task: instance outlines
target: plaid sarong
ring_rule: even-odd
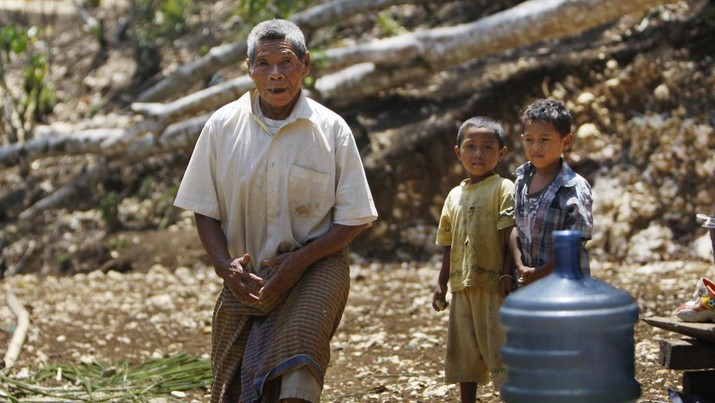
[[[307,366],[322,386],[330,357],[330,342],[340,322],[348,296],[350,279],[348,253],[346,249],[315,263],[306,270],[298,282],[282,301],[280,297],[267,303],[272,306],[258,308],[243,304],[224,286],[215,306],[212,327],[212,351],[211,356],[213,375],[211,402],[255,402],[260,401],[265,383],[302,366]]]

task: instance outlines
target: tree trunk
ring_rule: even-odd
[[[531,0],[504,11],[471,23],[407,34],[348,47],[330,49],[325,52],[326,66],[321,67],[322,71],[334,72],[317,79],[312,96],[325,102],[337,101],[341,104],[346,104],[410,82],[424,80],[437,72],[471,60],[548,39],[553,39],[576,34],[630,13],[643,13],[650,7],[671,2],[666,0],[634,0],[626,2],[618,0]],[[226,86],[191,94],[191,100],[182,100],[172,104],[172,114],[181,115],[208,105],[217,107],[237,98],[234,91],[221,92]],[[153,112],[169,113],[156,107],[137,106],[137,110],[149,114]],[[241,78],[236,82],[228,83],[227,88],[249,88],[253,86],[239,87],[236,83],[243,83],[248,78]]]
[[[470,23],[416,32],[348,47],[328,49],[325,53],[326,62],[331,70],[366,62],[373,62],[377,65],[392,67],[419,64],[423,64],[435,70],[440,70],[469,60],[541,41],[573,35],[614,20],[626,14],[643,13],[651,7],[673,2],[666,0],[633,0],[629,1],[615,0],[529,0],[514,7]]]
[[[214,48],[205,56],[189,64],[180,67],[169,76],[138,96],[138,100],[144,102],[152,102],[170,98],[175,94],[185,92],[191,88],[195,83],[211,76],[220,69],[245,61],[247,49],[245,40],[223,45]],[[391,5],[428,3],[428,0],[336,0],[320,4],[294,15],[290,19],[300,26],[307,39],[317,29],[355,15],[383,9]]]

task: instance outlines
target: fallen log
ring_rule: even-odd
[[[197,82],[211,76],[221,69],[242,62],[246,59],[247,46],[245,40],[222,45],[212,48],[207,55],[180,67],[161,81],[138,96],[138,100],[144,102],[155,102],[169,98],[175,94],[187,91]],[[307,38],[315,31],[324,26],[338,22],[354,15],[369,13],[373,11],[381,10],[392,5],[404,4],[427,3],[429,0],[334,0],[310,8],[289,18],[301,28]]]
[[[509,9],[469,23],[420,31],[345,47],[336,47],[320,53],[321,71],[334,72],[356,64],[371,62],[378,66],[378,70],[395,70],[419,64],[435,72],[477,58],[493,54],[517,47],[576,34],[631,13],[643,13],[649,8],[673,2],[668,0],[634,0],[626,2],[619,0],[529,0]],[[242,41],[214,48],[204,58],[180,67],[171,75],[140,95],[137,100],[145,102],[162,100],[187,90],[199,80],[204,79],[224,67],[240,62],[246,58],[246,43]],[[407,2],[368,1],[356,2],[344,0],[345,3],[356,3],[349,7],[334,7],[344,13],[325,20],[325,25],[356,13],[384,7],[385,3],[398,4]],[[304,23],[302,15],[315,12],[311,9],[291,17],[295,21]],[[325,4],[324,15],[332,15],[331,6],[338,1]]]

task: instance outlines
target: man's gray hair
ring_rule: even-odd
[[[247,53],[249,62],[252,66],[255,61],[256,53],[256,47],[261,41],[268,40],[286,40],[290,43],[299,59],[303,62],[307,53],[307,47],[304,35],[300,28],[292,21],[280,19],[273,19],[261,22],[252,29],[247,38]]]

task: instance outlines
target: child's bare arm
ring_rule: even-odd
[[[503,261],[501,274],[499,278],[499,287],[502,297],[506,297],[514,289],[514,285],[516,280],[513,276],[512,270],[514,263],[513,253],[511,251],[511,240],[514,227],[510,226],[499,231],[504,258]]]
[[[511,227],[509,234],[508,244],[512,257],[512,259],[519,273],[523,273],[525,268],[523,264],[522,256],[522,252],[518,240],[518,232],[515,227]]]
[[[432,306],[437,311],[443,311],[447,306],[446,299],[446,295],[448,287],[450,265],[451,253],[451,247],[445,246],[443,252],[443,256],[436,289],[433,295]]]
[[[541,277],[533,275],[538,269],[532,267],[524,266],[522,257],[523,255],[518,239],[518,232],[515,227],[512,227],[508,244],[515,265],[519,274],[517,281],[519,285],[526,285]]]

